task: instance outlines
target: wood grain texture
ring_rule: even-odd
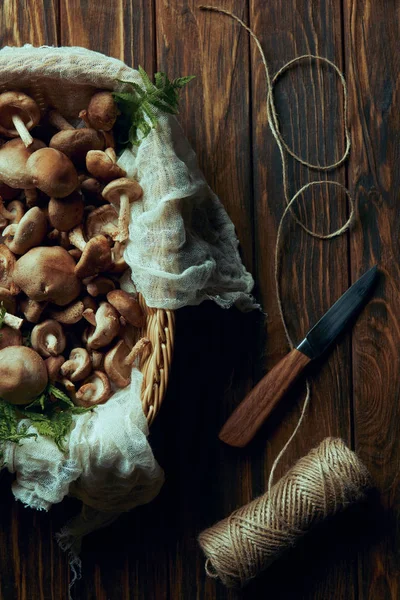
[[[311,359],[296,349],[293,349],[290,353],[275,365],[247,395],[228,419],[219,433],[219,437],[224,443],[236,447],[244,447],[251,441],[281,400],[297,380]]]
[[[400,493],[399,470],[400,442],[398,433],[400,386],[400,333],[398,325],[400,317],[399,239],[400,135],[400,84],[398,42],[400,33],[400,8],[399,3],[348,0],[344,1],[344,14],[347,75],[350,89],[350,115],[353,144],[349,173],[349,179],[358,210],[357,225],[351,240],[351,259],[353,280],[368,266],[378,263],[382,273],[380,284],[373,300],[361,316],[353,334],[353,365],[355,432],[355,448],[370,470],[380,495],[381,510],[375,516],[375,526],[369,533],[360,556],[359,575],[360,598],[394,599],[400,597],[400,536],[398,524],[400,515]]]
[[[263,359],[258,362],[257,379],[267,372],[289,351],[278,310],[274,280],[274,254],[278,224],[284,209],[282,174],[279,152],[267,123],[265,101],[265,72],[256,47],[251,45],[252,70],[254,217],[255,224],[256,264],[255,275],[263,308],[268,315],[266,340]],[[274,97],[283,137],[294,151],[309,162],[327,164],[334,162],[344,151],[343,126],[343,93],[337,77],[330,69],[315,63],[302,62],[285,73],[276,83]],[[307,331],[349,286],[348,245],[346,236],[325,242],[312,238],[301,230],[291,219],[287,217],[282,234],[281,295],[290,334],[297,345]],[[284,2],[262,4],[254,0],[250,4],[250,25],[260,39],[272,74],[294,57],[310,53],[326,57],[342,68],[343,64],[341,6],[340,0],[288,0]],[[275,474],[277,480],[294,461],[304,455],[327,435],[337,435],[351,443],[351,369],[350,336],[348,332],[324,359],[311,367],[311,401],[301,428],[281,461]],[[304,550],[295,553],[290,579],[285,574],[289,566],[284,561],[274,566],[261,582],[254,584],[253,593],[260,596],[267,581],[271,597],[288,598],[343,598],[350,600],[355,597],[356,551],[353,547],[344,557],[339,554],[332,561],[332,556],[316,569],[312,560],[304,560]],[[265,490],[271,467],[277,455],[294,430],[304,401],[304,384],[298,384],[282,408],[276,410],[255,440],[252,455],[257,453],[264,458],[264,476],[256,493],[261,493]],[[296,214],[314,231],[327,232],[336,229],[347,219],[347,204],[343,193],[323,185],[307,191],[297,205]],[[331,179],[345,183],[345,168],[327,174],[308,170],[289,158],[288,167],[291,196],[309,181]],[[299,581],[305,578],[313,583],[299,589]],[[307,555],[315,556],[315,549],[309,541]]]
[[[273,280],[273,257],[278,223],[284,207],[279,156],[266,122],[264,71],[259,57],[244,31],[229,18],[197,10],[202,0],[4,0],[0,5],[0,44],[76,44],[120,58],[133,66],[140,64],[150,73],[162,69],[172,77],[193,73],[197,78],[183,91],[180,121],[199,158],[200,167],[226,207],[236,227],[245,264],[255,275],[257,296],[268,316],[221,310],[209,303],[181,310],[177,316],[176,349],[168,392],[161,413],[152,427],[150,441],[168,479],[157,500],[135,510],[85,540],[82,553],[84,576],[72,593],[75,600],[260,600],[268,597],[281,600],[394,600],[400,596],[399,553],[399,378],[399,217],[400,152],[399,69],[399,7],[389,0],[288,0],[268,3],[263,0],[220,0],[216,3],[245,19],[259,36],[273,72],[295,56],[309,52],[328,57],[344,70],[349,84],[353,148],[347,176],[356,200],[357,218],[349,246],[347,236],[326,243],[311,239],[288,219],[283,231],[282,295],[290,332],[297,343],[308,329],[366,268],[378,261],[384,273],[374,299],[362,313],[353,332],[353,347],[347,332],[322,363],[311,368],[312,400],[302,428],[278,469],[276,478],[327,435],[339,435],[355,447],[371,470],[381,494],[381,505],[357,507],[316,531],[242,592],[228,590],[205,575],[204,560],[196,540],[197,533],[264,491],[272,463],[293,430],[300,413],[303,386],[297,386],[245,450],[230,448],[217,440],[220,427],[254,384],[288,352],[278,313]],[[0,484],[0,600],[66,600],[70,576],[66,557],[58,549],[53,534],[80,509],[77,501],[68,499],[45,515],[33,512],[14,502],[11,491],[12,475],[3,475]],[[342,90],[335,74],[326,68],[304,63],[284,75],[276,84],[275,95],[283,136],[296,151],[313,161],[331,162],[344,151]],[[297,211],[307,225],[323,232],[337,228],[347,217],[346,199],[332,189],[320,187],[300,200]],[[325,175],[307,171],[289,160],[289,174],[292,193],[312,179],[325,179]],[[346,183],[345,168],[326,177]]]

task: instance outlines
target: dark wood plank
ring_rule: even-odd
[[[379,491],[382,510],[373,515],[375,524],[370,523],[360,559],[359,578],[360,598],[398,598],[400,594],[400,537],[398,525],[400,514],[399,458],[400,444],[398,432],[400,387],[398,374],[400,369],[400,334],[398,326],[400,315],[399,263],[400,257],[398,228],[399,218],[400,157],[399,64],[398,42],[400,31],[399,8],[398,3],[349,0],[344,1],[346,57],[350,94],[350,115],[353,144],[349,173],[349,179],[358,210],[357,226],[351,239],[352,274],[354,280],[371,265],[378,263],[382,273],[374,298],[363,313],[354,331],[353,340],[353,358],[355,433],[356,449],[369,468]]]
[[[63,554],[59,549],[54,539],[54,531],[61,525],[59,506],[50,514],[41,514],[23,507],[20,503],[16,503],[11,493],[12,477],[3,472],[0,484],[0,548],[0,597],[4,600],[19,600],[63,598],[68,585],[69,569]],[[43,45],[58,45],[57,31],[59,23],[58,2],[54,0],[45,0],[40,3],[34,0],[27,0],[22,3],[17,0],[12,0],[0,4],[0,46],[9,45],[19,46],[28,43],[38,46]]]
[[[154,65],[154,14],[152,2],[144,0],[101,0],[94,2],[87,0],[60,0],[61,38],[61,45],[77,45],[97,51],[122,60],[132,66],[142,65],[148,73],[152,73]]]
[[[43,0],[40,3],[35,0],[25,0],[23,3],[18,0],[10,0],[7,2],[2,2],[0,6],[0,47],[7,45],[11,45],[20,46],[28,43],[35,46],[46,45],[58,45],[58,25],[59,21],[58,4],[58,0]]]
[[[235,452],[217,440],[218,431],[227,417],[252,385],[252,363],[255,347],[253,342],[256,317],[239,315],[235,310],[227,314],[216,307],[204,305],[181,313],[178,317],[177,351],[174,361],[174,373],[180,373],[180,382],[173,378],[167,399],[174,404],[166,404],[162,422],[167,428],[164,463],[169,478],[164,499],[167,514],[175,532],[168,542],[169,556],[169,590],[171,598],[232,598],[232,592],[223,589],[205,575],[203,558],[196,542],[196,536],[202,529],[252,497],[251,463],[248,455]],[[188,138],[197,154],[199,162],[208,182],[221,199],[236,227],[245,264],[252,271],[254,255],[253,250],[249,57],[248,39],[243,33],[237,34],[230,22],[198,10],[201,0],[156,0],[157,69],[165,71],[172,77],[188,74],[197,76],[183,92],[179,119]],[[223,6],[247,19],[247,3],[239,0],[226,0]]]
[[[256,279],[263,308],[268,314],[266,344],[257,371],[258,378],[276,364],[288,351],[275,295],[274,274],[274,253],[278,223],[285,207],[279,152],[267,124],[265,100],[265,73],[256,47],[252,44],[253,132]],[[275,99],[283,136],[295,152],[310,162],[333,163],[344,151],[342,87],[333,71],[321,64],[303,62],[282,76],[275,87]],[[307,330],[349,286],[347,236],[325,242],[311,238],[288,218],[283,229],[282,277],[282,299],[290,333],[296,343],[300,342]],[[265,4],[259,0],[250,0],[250,23],[260,40],[273,73],[296,56],[310,53],[329,58],[343,68],[341,8],[340,1],[291,1]],[[304,455],[328,435],[337,435],[351,443],[351,373],[350,336],[348,332],[322,361],[310,371],[312,386],[311,402],[301,429],[281,461],[274,477],[279,478],[295,460]],[[279,562],[252,589],[253,596],[260,597],[267,584],[271,597],[288,598],[355,598],[356,551],[353,547],[343,558],[340,552],[332,555],[323,539],[317,533],[288,559]],[[304,398],[304,385],[299,385],[260,433],[251,451],[264,458],[263,477],[256,473],[259,494],[265,489],[272,463],[297,423]],[[309,227],[322,233],[336,229],[347,219],[346,197],[335,189],[317,185],[300,200],[296,212]],[[331,179],[345,183],[345,169],[327,174],[313,172],[288,159],[291,195],[309,181]]]

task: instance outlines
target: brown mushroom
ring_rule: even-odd
[[[22,346],[22,335],[20,330],[12,328],[8,326],[3,326],[0,330],[0,350],[7,347],[12,346]]]
[[[117,387],[122,388],[126,387],[130,384],[133,363],[144,351],[146,347],[151,343],[147,338],[142,338],[134,346],[131,351],[122,339],[106,354],[104,362],[104,369],[109,378]]]
[[[102,193],[103,197],[111,203],[119,205],[119,218],[118,223],[119,233],[116,239],[120,242],[124,242],[128,239],[129,235],[130,207],[130,203],[138,200],[142,197],[143,191],[141,187],[136,181],[126,178],[120,178],[108,184],[104,189]]]
[[[16,259],[14,255],[5,244],[0,244],[0,286],[9,289],[13,294],[17,294],[19,290],[13,281],[13,274],[16,262]]]
[[[94,129],[99,130],[110,131],[113,127],[119,113],[118,109],[115,103],[111,92],[105,91],[101,91],[93,94],[86,111],[82,111],[79,115],[84,121],[89,123]]]
[[[13,314],[16,312],[16,302],[15,295],[11,293],[12,292],[8,289],[4,287],[0,287],[0,303],[1,303],[3,307],[8,313]]]
[[[93,202],[97,204],[103,204],[104,200],[101,194],[105,184],[100,183],[97,179],[83,175],[80,179],[81,186],[81,190],[85,197],[89,202]],[[1,190],[0,193],[1,196]]]
[[[91,296],[96,297],[100,295],[105,295],[109,292],[115,289],[115,283],[110,278],[102,276],[97,276],[88,283],[86,287],[88,292]]]
[[[78,300],[69,305],[64,309],[60,311],[50,311],[49,315],[51,319],[53,319],[60,323],[67,325],[71,325],[77,323],[82,319],[83,313],[85,309],[84,303],[80,300]]]
[[[76,262],[78,262],[82,255],[82,251],[81,251],[77,248],[70,248],[72,249],[68,250],[69,254],[73,257]],[[68,237],[68,241],[69,243],[69,239]]]
[[[20,310],[22,311],[27,321],[33,323],[38,323],[39,320],[43,312],[47,306],[49,302],[37,302],[27,297],[20,300],[19,303]]]
[[[92,370],[92,363],[88,351],[83,348],[74,348],[71,352],[67,361],[61,367],[60,371],[63,376],[74,383],[88,377]]]
[[[34,100],[24,93],[17,91],[10,91],[0,94],[0,133],[10,138],[20,137],[27,148],[33,144],[33,138],[28,131],[38,124],[40,120],[40,109]]]
[[[83,384],[76,393],[74,402],[79,406],[82,406],[87,408],[104,403],[108,400],[112,392],[109,380],[106,374],[100,371],[94,371],[84,382]]]
[[[139,328],[143,327],[145,323],[145,317],[138,301],[135,297],[120,289],[111,291],[107,295],[107,300],[127,322]]]
[[[101,352],[97,350],[93,350],[90,352],[90,356],[93,370],[103,370],[104,365],[104,361],[105,355]]]
[[[35,139],[31,146],[27,149],[20,139],[15,139],[9,141],[0,148],[0,180],[12,188],[24,189],[26,192],[36,187],[30,174],[27,169],[27,161],[37,150],[45,148],[45,144],[40,140]]]
[[[58,247],[37,247],[30,250],[17,261],[14,270],[14,281],[24,292],[30,298],[39,302],[50,301],[60,306],[65,306],[77,298],[81,289],[81,284],[75,273],[75,262],[65,249]]]
[[[84,203],[82,195],[78,191],[74,191],[69,195],[63,198],[51,198],[48,205],[48,215],[51,226],[56,229],[64,232],[72,229],[82,222],[84,211]]]
[[[4,227],[9,224],[16,224],[20,222],[25,213],[25,209],[23,203],[17,200],[14,200],[8,203],[7,209],[4,205],[3,200],[0,195],[0,215],[5,219],[5,223]]]
[[[107,270],[112,263],[111,249],[109,241],[103,235],[98,235],[86,242],[84,236],[82,226],[78,226],[69,232],[69,239],[72,244],[82,251],[82,255],[75,267],[75,275],[81,279],[92,276]]]
[[[47,231],[47,218],[43,210],[37,207],[33,207],[27,211],[19,223],[11,224],[6,227],[3,232],[4,242],[13,253],[20,255],[24,254],[30,249],[40,244],[43,240]]]
[[[118,214],[115,208],[109,204],[105,204],[90,212],[87,217],[85,226],[85,230],[88,240],[97,235],[105,235],[111,237],[114,241],[118,235]]]
[[[115,153],[112,148],[107,148],[104,152],[99,150],[92,150],[87,153],[86,158],[86,167],[89,173],[96,179],[101,182],[107,183],[113,180],[126,176],[126,171],[117,165]]]
[[[68,157],[61,152],[53,148],[42,148],[33,153],[28,159],[26,165],[27,171],[32,179],[33,185],[51,197],[63,198],[71,194],[78,186],[78,176],[74,166]]]
[[[34,326],[31,335],[31,343],[33,348],[42,356],[46,357],[53,356],[57,356],[64,351],[66,344],[66,340],[61,324],[51,318]]]
[[[86,156],[89,151],[96,150],[103,150],[105,146],[104,136],[94,129],[90,128],[77,129],[60,131],[50,139],[49,147],[61,151],[77,166],[85,166]]]
[[[0,397],[7,402],[14,404],[27,404],[44,391],[48,381],[48,377],[46,367],[44,362],[37,352],[30,348],[23,346],[11,346],[0,350]]]
[[[102,302],[97,310],[95,314],[95,326],[93,326],[89,332],[87,343],[88,349],[96,350],[109,344],[115,337],[119,333],[120,325],[117,311],[107,302]],[[84,314],[85,317],[86,310]]]
[[[66,359],[61,355],[58,356],[51,356],[47,358],[44,362],[48,373],[48,378],[50,382],[54,383],[60,379],[60,370]]]

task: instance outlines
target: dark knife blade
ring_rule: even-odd
[[[341,332],[352,317],[360,310],[372,287],[378,272],[377,265],[371,268],[348,289],[325,314],[308,333],[305,338],[296,348],[311,359],[315,359],[325,352],[328,347]]]

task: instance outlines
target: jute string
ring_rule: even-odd
[[[222,8],[210,6],[200,6],[200,9],[227,15],[236,21],[248,32],[255,43],[261,57],[266,77],[266,106],[268,123],[280,153],[285,207],[278,226],[275,250],[275,264],[274,271],[277,305],[289,346],[292,350],[294,345],[288,330],[281,297],[281,252],[284,222],[289,213],[298,225],[309,235],[320,240],[327,240],[342,235],[349,229],[354,217],[354,204],[349,190],[339,182],[330,180],[310,181],[290,197],[287,161],[287,155],[311,170],[327,172],[338,168],[347,160],[350,150],[350,134],[348,126],[348,95],[346,82],[342,73],[334,63],[326,58],[311,54],[302,55],[288,62],[272,77],[267,61],[259,40],[253,31],[236,15]],[[285,477],[272,487],[276,467],[297,433],[303,421],[310,399],[310,385],[307,379],[305,398],[299,419],[291,435],[275,459],[270,472],[267,491],[265,495],[235,512],[226,519],[201,534],[199,540],[207,556],[206,569],[209,576],[218,577],[227,585],[242,585],[274,560],[313,524],[335,513],[349,503],[355,501],[361,496],[369,478],[365,467],[341,440],[327,439],[289,471]],[[274,100],[274,86],[281,74],[301,61],[316,61],[324,63],[335,71],[343,87],[343,103],[345,146],[342,156],[331,164],[314,164],[295,153],[283,139]],[[349,216],[345,223],[330,233],[321,233],[308,228],[293,212],[293,205],[306,190],[320,185],[330,185],[343,190],[349,200]]]
[[[339,512],[349,505],[364,498],[367,491],[371,484],[369,473],[355,453],[348,449],[342,440],[328,437],[320,445],[298,461],[267,493],[239,509],[228,517],[200,534],[199,541],[202,548],[207,557],[206,571],[211,577],[218,578],[229,587],[240,587],[246,584],[261,571],[265,569],[312,527]]]
[[[285,207],[278,226],[275,248],[275,261],[274,274],[277,305],[289,347],[293,350],[294,344],[289,332],[283,309],[280,284],[281,280],[281,263],[280,256],[282,244],[283,226],[288,212],[299,226],[309,235],[320,240],[327,240],[342,235],[349,229],[354,217],[354,202],[348,189],[339,182],[330,180],[320,180],[307,183],[290,198],[287,165],[287,153],[298,162],[312,170],[319,171],[331,171],[342,165],[349,156],[351,143],[348,125],[348,94],[346,82],[342,73],[334,63],[326,58],[316,55],[308,54],[297,57],[287,63],[272,77],[261,43],[255,33],[236,15],[229,11],[219,7],[205,5],[198,7],[202,10],[220,13],[228,16],[236,21],[248,32],[255,43],[261,57],[265,72],[266,82],[266,103],[268,123],[280,153]],[[343,102],[345,145],[344,153],[335,162],[328,164],[314,164],[301,157],[292,150],[284,140],[280,130],[278,115],[274,101],[274,86],[281,75],[297,63],[306,60],[323,62],[334,70],[338,76],[343,88]],[[292,212],[293,205],[304,192],[313,186],[330,185],[341,189],[346,195],[349,201],[349,216],[345,223],[335,230],[329,233],[320,233],[309,228]],[[277,456],[271,468],[268,484],[268,492],[271,489],[275,471],[282,457],[296,435],[303,421],[310,399],[310,383],[306,379],[306,394],[300,416],[293,432]]]

